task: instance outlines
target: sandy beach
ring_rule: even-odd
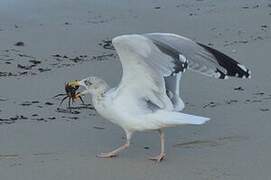
[[[57,1],[51,0],[1,0],[0,5],[0,152],[0,180],[103,180],[107,179],[118,180],[165,180],[249,180],[262,180],[271,179],[270,169],[271,163],[271,122],[270,118],[271,112],[270,56],[271,52],[271,0],[264,0],[257,2],[253,0],[230,0],[226,1],[198,0],[139,1],[125,0],[110,1],[106,0],[61,0]],[[61,110],[56,110],[61,99],[52,96],[64,92],[64,83],[74,79],[80,79],[93,75],[103,78],[113,87],[118,84],[121,76],[121,65],[110,45],[110,39],[121,34],[142,33],[148,32],[167,32],[182,35],[215,48],[227,54],[252,70],[252,78],[247,80],[238,79],[220,80],[204,77],[196,73],[187,71],[181,80],[181,96],[186,104],[185,113],[209,117],[211,121],[201,126],[185,126],[166,129],[166,159],[158,164],[148,160],[146,156],[156,154],[159,150],[159,141],[158,134],[154,132],[136,133],[133,138],[131,147],[117,158],[107,159],[96,158],[97,153],[111,150],[122,143],[124,134],[120,128],[101,118],[90,105],[84,106],[75,102],[72,113],[65,110],[66,103],[64,103]],[[89,95],[84,98],[87,104],[91,103]]]

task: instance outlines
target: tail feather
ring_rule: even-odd
[[[210,120],[210,118],[199,116],[187,114],[179,112],[171,112],[165,111],[162,111],[155,113],[156,118],[159,118],[160,119],[156,119],[165,126],[170,126],[183,125],[187,124],[200,125],[205,123]]]

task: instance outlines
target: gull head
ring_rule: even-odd
[[[107,91],[109,87],[106,82],[102,79],[94,76],[92,76],[81,80],[77,82],[80,86],[82,86],[87,90],[83,93],[86,94],[88,93],[92,95],[97,95],[102,94]]]
[[[62,96],[66,96],[61,100],[61,102],[59,106],[62,104],[65,99],[69,98],[69,109],[70,107],[70,99],[73,102],[78,99],[84,104],[84,102],[81,96],[86,94],[90,94],[93,96],[99,96],[106,92],[109,88],[109,87],[105,81],[97,77],[90,77],[80,80],[72,80],[65,84],[65,89],[66,93],[64,94],[59,94],[54,97]],[[81,86],[86,89],[85,90],[81,92],[76,92],[79,88]]]

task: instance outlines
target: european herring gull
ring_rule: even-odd
[[[116,37],[112,40],[112,44],[117,52],[123,69],[121,81],[118,86],[114,88],[110,88],[105,81],[97,77],[89,77],[79,81],[72,81],[74,86],[82,86],[86,89],[77,95],[91,94],[92,98],[92,102],[97,112],[104,118],[120,126],[126,132],[126,143],[118,148],[110,152],[98,154],[97,157],[107,158],[117,156],[119,152],[129,147],[132,134],[137,131],[157,130],[160,134],[161,148],[160,154],[149,158],[160,162],[165,156],[165,142],[163,128],[189,124],[196,125],[204,124],[209,118],[181,113],[185,105],[179,96],[180,88],[179,82],[182,74],[186,69],[195,71],[204,75],[220,79],[226,79],[229,77],[250,78],[251,73],[245,66],[240,64],[228,56],[215,49],[200,43],[195,42],[185,37],[174,34],[164,33],[149,33],[147,34],[137,34],[123,35]]]

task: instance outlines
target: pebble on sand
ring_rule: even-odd
[[[21,41],[16,42],[14,45],[17,46],[25,46],[25,43]]]

